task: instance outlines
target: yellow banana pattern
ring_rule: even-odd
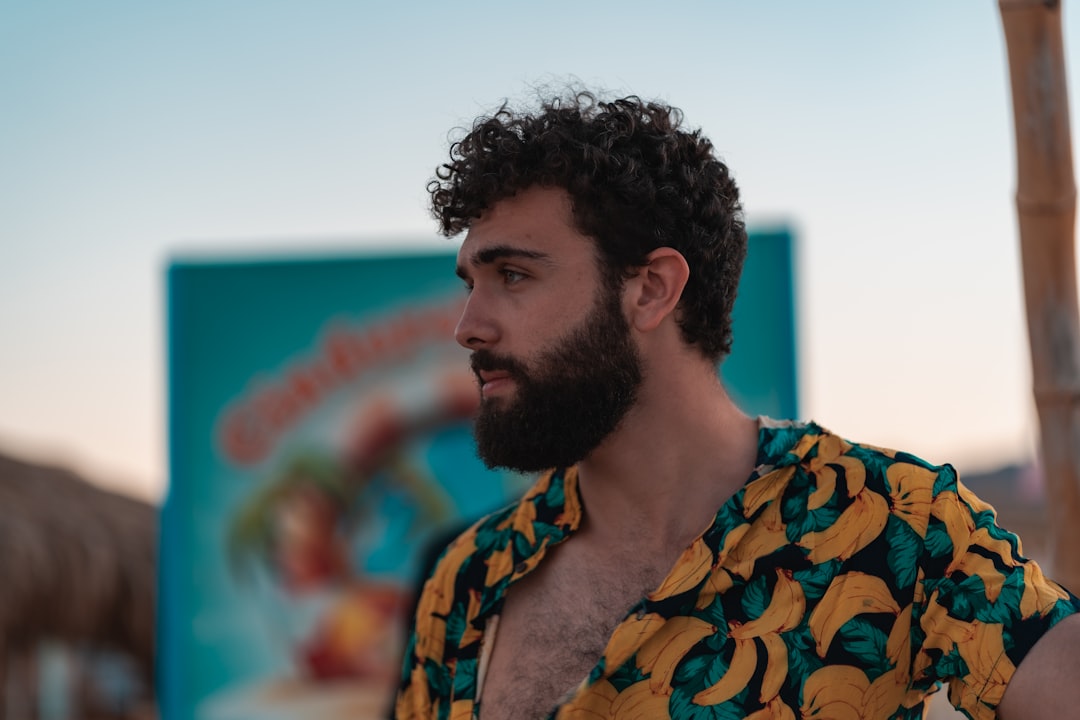
[[[858,615],[886,613],[897,616],[900,610],[887,584],[879,577],[856,571],[851,571],[835,578],[811,614],[809,620],[809,628],[816,642],[817,655],[825,657],[835,636],[847,622]]]
[[[951,466],[934,466],[903,452],[852,443],[813,424],[781,423],[762,418],[760,422],[758,466],[743,488],[718,509],[713,525],[684,551],[669,575],[619,622],[590,676],[549,715],[556,719],[795,720],[921,718],[926,696],[947,682],[951,702],[977,720],[989,719],[1024,653],[1046,629],[1080,608],[1080,600],[1045,577],[1038,565],[1022,556],[1018,539],[996,526],[993,510],[960,484]],[[542,563],[548,549],[572,537],[584,516],[574,468],[545,474],[519,503],[480,521],[447,549],[420,598],[413,637],[408,645],[396,709],[398,718],[453,720],[475,717],[476,672],[485,629],[512,585]]]

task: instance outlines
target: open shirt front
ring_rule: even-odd
[[[760,418],[757,466],[743,487],[720,507],[711,526],[688,546],[661,585],[628,610],[589,676],[549,714],[551,718],[641,718],[706,719],[826,717],[921,718],[925,697],[947,681],[952,703],[974,719],[991,718],[1017,665],[1046,630],[1080,608],[1080,600],[1043,576],[1038,564],[1023,557],[1018,538],[997,526],[994,511],[959,483],[951,465],[935,466],[906,453],[848,442],[813,423],[778,422]],[[548,549],[573,537],[584,515],[574,468],[546,473],[519,502],[481,520],[448,547],[421,595],[396,707],[398,718],[476,718],[481,668],[507,591],[542,562]]]

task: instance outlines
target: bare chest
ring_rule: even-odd
[[[642,566],[622,566],[599,573],[570,561],[543,566],[511,588],[498,623],[498,628],[482,691],[480,720],[531,720],[544,717],[584,680],[599,660],[613,631],[633,605],[661,579],[655,571]]]

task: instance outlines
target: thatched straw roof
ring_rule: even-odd
[[[80,647],[115,648],[130,654],[150,682],[153,667],[158,513],[154,505],[97,487],[68,470],[31,464],[0,453],[0,653],[29,651],[42,639],[53,639]]]

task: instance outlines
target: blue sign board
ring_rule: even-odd
[[[479,398],[464,351],[452,337],[465,298],[451,252],[427,254],[216,261],[175,260],[167,269],[170,478],[161,536],[159,697],[164,720],[320,719],[385,717],[396,684],[408,615],[426,549],[446,531],[512,500],[533,478],[486,469],[476,457],[469,426]],[[792,245],[789,232],[754,233],[735,311],[733,355],[720,368],[727,387],[748,413],[797,417]]]

